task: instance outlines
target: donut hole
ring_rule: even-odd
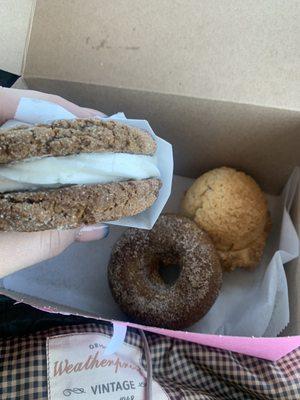
[[[163,280],[164,284],[169,285],[171,286],[175,284],[178,279],[180,275],[181,269],[179,264],[177,263],[173,263],[165,262],[165,260],[159,258],[158,263],[157,270],[160,277]]]

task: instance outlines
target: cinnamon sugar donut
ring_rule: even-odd
[[[217,253],[208,235],[192,221],[185,217],[174,215],[161,215],[151,232],[132,228],[127,231],[116,244],[113,250],[108,268],[108,278],[113,297],[123,311],[137,323],[172,329],[179,329],[184,328],[196,322],[207,313],[215,301],[220,289],[222,278],[222,271]],[[178,265],[180,269],[179,278],[172,284],[166,283],[159,272],[160,267],[166,268],[173,265]]]

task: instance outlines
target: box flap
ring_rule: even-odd
[[[117,1],[92,0],[84,4],[81,0],[50,1],[41,0],[37,3],[25,72],[26,76],[66,80],[158,92],[292,109],[300,109],[300,47],[299,43],[300,33],[300,2],[291,0],[288,7],[278,0],[271,3],[257,0],[242,2],[238,0],[208,2],[201,2],[197,0],[153,2],[147,0]]]
[[[5,2],[1,2],[0,19],[1,32],[0,41],[0,69],[2,69],[18,75],[22,73],[23,60],[27,45],[29,41],[31,23],[35,4],[35,0],[25,0],[21,1],[13,0]]]

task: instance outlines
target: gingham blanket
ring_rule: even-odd
[[[179,399],[204,400],[226,399],[230,400],[267,399],[300,400],[300,348],[292,352],[277,362],[270,362],[232,352],[228,352],[153,334],[147,334],[147,339],[151,353],[153,369],[153,377],[164,389],[171,400]],[[112,333],[110,325],[98,322],[79,325],[57,327],[41,331],[25,336],[0,339],[0,400],[24,400],[47,399],[46,337],[55,335],[87,332]],[[127,331],[126,342],[139,347],[144,352],[144,347],[142,339],[138,331],[131,329]],[[145,355],[142,361],[146,369]]]

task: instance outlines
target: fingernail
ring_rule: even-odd
[[[93,117],[99,119],[100,117],[100,119],[108,117],[107,116],[107,115],[103,113],[96,113],[98,114],[94,114]]]
[[[91,117],[104,117],[107,115],[102,112],[97,110],[89,109],[86,108],[85,110],[88,112]]]
[[[97,225],[85,226],[80,229],[76,237],[76,241],[83,242],[93,241],[102,239],[107,237],[109,233],[109,227],[106,225],[100,224],[102,225]]]

